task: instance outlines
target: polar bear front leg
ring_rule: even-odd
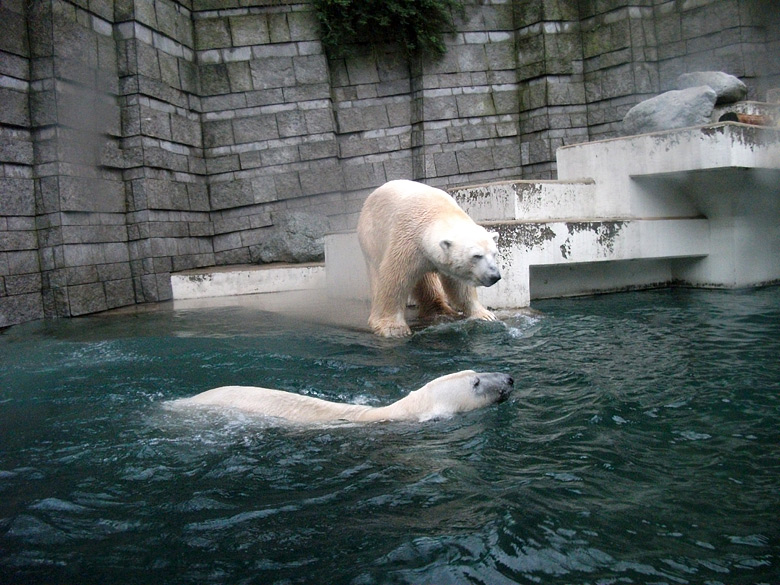
[[[489,321],[496,321],[497,319],[493,312],[484,307],[478,300],[476,288],[472,286],[447,276],[442,275],[441,280],[448,297],[450,304],[462,311],[466,318],[470,318]]]

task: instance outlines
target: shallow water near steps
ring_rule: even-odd
[[[534,303],[540,314],[507,316],[502,324],[465,322],[432,326],[403,341],[386,341],[363,332],[311,324],[245,307],[103,316],[17,326],[0,334],[0,583],[490,583],[779,583],[780,572],[780,287],[741,292],[666,290]],[[444,421],[296,428],[233,413],[179,413],[164,408],[166,401],[225,384],[264,385],[341,401],[385,405],[439,375],[466,368],[512,373],[516,388],[509,401]]]

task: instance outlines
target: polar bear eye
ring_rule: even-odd
[[[472,381],[472,384],[474,388],[477,388],[479,386],[480,382],[480,378],[478,377],[474,377]]]
[[[471,257],[474,261],[478,261],[484,258],[484,255],[482,254],[475,254]]]

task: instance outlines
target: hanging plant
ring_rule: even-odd
[[[334,56],[344,56],[349,54],[354,46],[359,45],[397,42],[407,56],[416,55],[426,55],[441,56],[447,51],[442,36],[454,30],[452,18],[453,11],[463,13],[463,0],[313,0],[322,30],[322,40],[329,53]]]

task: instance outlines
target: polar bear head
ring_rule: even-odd
[[[464,282],[472,286],[491,286],[502,278],[496,261],[498,233],[489,232],[484,228],[475,223],[458,225],[455,229],[450,229],[438,235],[432,256],[435,265],[441,272]]]
[[[507,400],[514,382],[511,376],[500,373],[478,373],[472,370],[465,370],[437,378],[419,389],[410,393],[407,397],[396,403],[408,412],[413,412],[420,421],[448,417],[457,413],[470,411]]]

